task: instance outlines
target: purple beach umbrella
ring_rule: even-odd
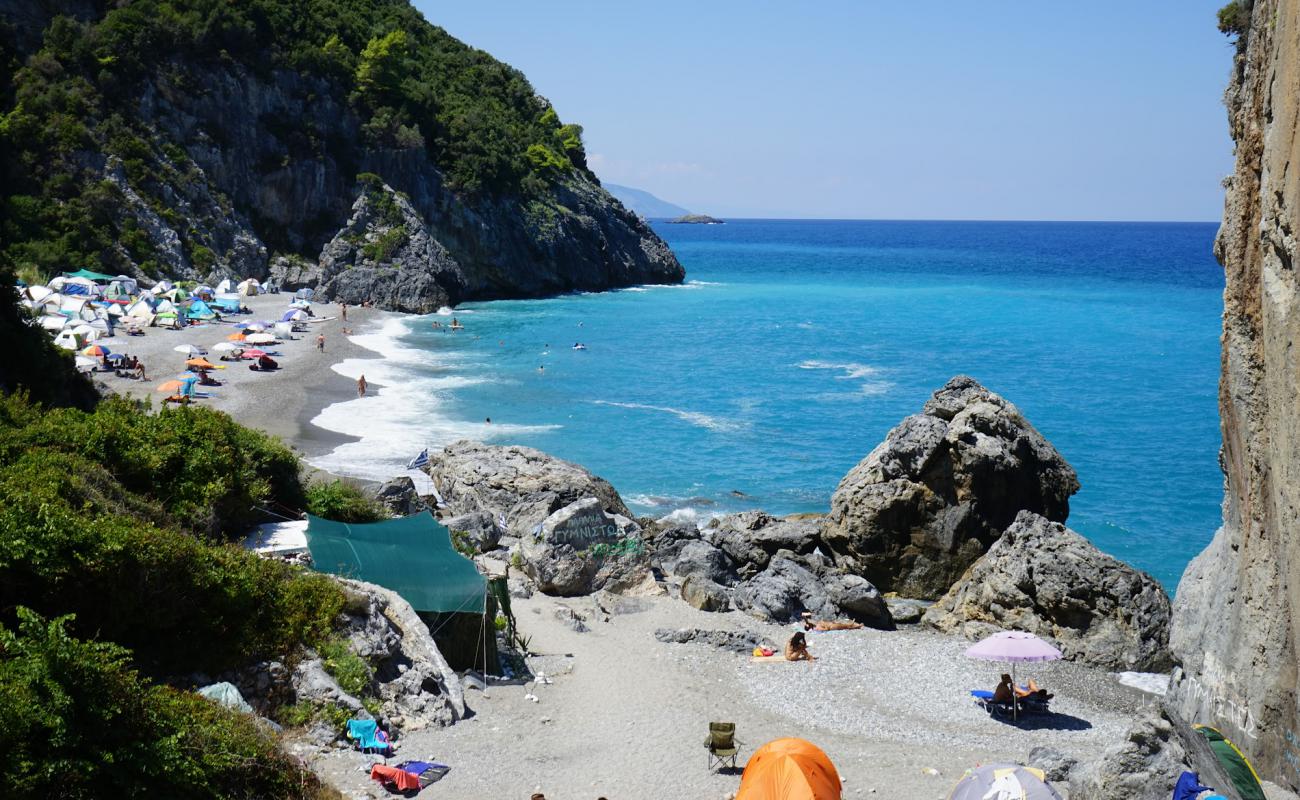
[[[1056,648],[1031,633],[1020,631],[1001,631],[982,640],[966,650],[966,655],[971,658],[990,661],[1011,663],[1013,686],[1015,686],[1015,664],[1020,663],[1028,663],[1058,660],[1062,658],[1062,653]],[[1018,711],[1013,692],[1013,717],[1018,716]]]

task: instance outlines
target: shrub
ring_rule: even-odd
[[[274,737],[246,715],[232,712],[195,694],[149,684],[128,666],[129,653],[112,643],[81,641],[69,634],[66,616],[48,622],[27,609],[18,609],[16,629],[0,628],[0,711],[6,722],[0,729],[0,785],[6,798],[172,797],[211,798],[303,798],[327,796],[311,772],[281,751]]]
[[[372,680],[372,672],[369,665],[364,659],[349,648],[347,641],[341,638],[332,638],[321,645],[318,649],[325,671],[332,676],[343,690],[357,698],[361,698],[369,694]]]
[[[1240,37],[1248,31],[1250,25],[1251,9],[1251,0],[1233,0],[1217,11],[1218,29],[1226,35]]]
[[[380,521],[391,517],[385,508],[372,499],[357,485],[343,480],[336,479],[328,482],[318,482],[309,486],[306,491],[306,511],[312,515],[340,522],[351,523],[364,523]]]

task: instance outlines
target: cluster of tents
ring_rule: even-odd
[[[259,281],[251,278],[238,283],[225,279],[214,287],[202,285],[187,290],[164,279],[145,289],[136,278],[124,275],[113,276],[82,269],[56,277],[44,285],[20,286],[20,303],[32,314],[35,324],[52,334],[56,345],[68,350],[78,351],[102,337],[112,336],[116,327],[122,327],[133,333],[150,326],[178,329],[188,324],[218,319],[224,314],[236,314],[242,311],[241,298],[262,293],[265,289]]]

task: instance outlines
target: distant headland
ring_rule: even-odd
[[[701,214],[696,214],[692,213],[681,216],[667,221],[672,224],[724,224],[724,220]]]

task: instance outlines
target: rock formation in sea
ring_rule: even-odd
[[[924,617],[925,624],[944,632],[957,632],[974,641],[1000,629],[1030,631],[1054,643],[1066,657],[1112,670],[1163,671],[1169,669],[1168,635],[1170,608],[1168,597],[1155,579],[1101,552],[1084,537],[1060,524],[1026,510]]]
[[[1069,497],[1080,488],[1074,469],[1011,403],[966,376],[956,376],[934,394],[920,413],[902,420],[874,450],[840,481],[820,535],[841,567],[864,577],[883,591],[930,600],[939,597],[996,541],[1021,511],[1031,511],[1059,523],[1069,515]]]
[[[325,299],[370,300],[380,307],[421,312],[467,299],[534,296],[683,280],[684,271],[666,244],[639,218],[607,194],[587,165],[579,125],[562,124],[551,105],[517,71],[452,38],[404,2],[357,5],[341,23],[247,10],[234,3],[207,17],[155,19],[119,2],[0,0],[0,58],[35,65],[6,75],[4,114],[15,108],[14,98],[76,94],[81,105],[72,123],[49,103],[26,103],[10,122],[18,133],[0,154],[1,190],[56,209],[71,197],[75,209],[43,213],[46,220],[87,220],[75,232],[51,227],[21,231],[26,252],[52,253],[42,268],[59,269],[60,242],[75,241],[78,263],[95,269],[212,282],[228,276],[266,279],[274,262],[284,283],[317,287]],[[78,58],[80,51],[121,48],[112,59]],[[60,14],[82,21],[62,25],[57,36],[44,35]],[[376,219],[375,198],[385,207],[399,206],[397,214]]]
[[[1190,720],[1217,725],[1246,752],[1262,775],[1293,790],[1300,788],[1300,513],[1300,365],[1294,344],[1300,339],[1300,281],[1295,272],[1297,216],[1300,212],[1300,140],[1297,136],[1297,110],[1300,106],[1300,3],[1295,0],[1256,0],[1240,42],[1226,96],[1230,129],[1236,144],[1236,167],[1226,186],[1225,211],[1214,251],[1225,269],[1220,406],[1223,439],[1221,462],[1226,475],[1223,524],[1206,550],[1194,559],[1182,577],[1174,601],[1171,646],[1179,662],[1168,701]]]

